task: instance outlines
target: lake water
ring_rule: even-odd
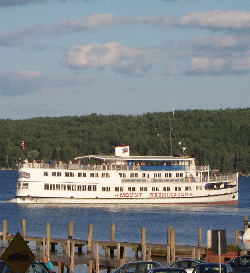
[[[2,230],[2,220],[7,219],[8,232],[12,234],[21,233],[21,219],[26,219],[27,231],[27,236],[46,237],[46,222],[50,222],[51,237],[67,238],[68,234],[68,223],[73,222],[74,227],[73,238],[78,239],[87,239],[88,229],[89,224],[93,224],[93,240],[110,240],[110,227],[113,222],[115,225],[115,237],[116,241],[125,242],[140,242],[141,238],[141,227],[146,227],[146,242],[151,243],[167,243],[167,230],[169,225],[175,229],[175,234],[176,244],[193,245],[197,245],[198,237],[198,228],[202,228],[202,239],[203,245],[206,245],[206,234],[207,230],[212,230],[223,229],[227,230],[227,244],[234,243],[234,230],[242,230],[243,226],[244,215],[250,217],[250,177],[239,177],[239,199],[238,204],[218,205],[133,205],[23,205],[8,202],[14,198],[16,185],[16,171],[0,171],[0,181],[1,185],[0,200],[0,230]]]

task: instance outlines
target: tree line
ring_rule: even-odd
[[[232,172],[237,171],[241,174],[250,174],[250,108],[243,109],[209,110],[190,110],[170,112],[161,112],[147,113],[140,115],[101,115],[93,114],[85,116],[35,118],[23,120],[0,119],[0,168],[16,168],[17,162],[22,159],[47,161],[52,160],[67,162],[78,156],[100,154],[113,155],[116,145],[130,145],[130,155],[170,155],[177,156],[188,155],[196,158],[197,165],[209,165],[213,169],[223,172]],[[26,143],[24,150],[20,148],[22,140]]]

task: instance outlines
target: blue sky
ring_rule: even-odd
[[[80,116],[94,113],[106,115],[112,114],[137,115],[149,112],[170,112],[174,106],[175,110],[198,109],[208,109],[245,108],[250,106],[249,86],[250,82],[250,11],[245,8],[249,6],[249,0],[233,1],[209,0],[1,0],[0,2],[0,119],[24,119],[36,117]]]

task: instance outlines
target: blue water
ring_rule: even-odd
[[[197,245],[198,237],[198,228],[202,228],[202,239],[203,245],[206,245],[206,234],[208,230],[227,229],[227,243],[234,243],[234,230],[242,230],[243,224],[244,216],[248,216],[250,221],[250,177],[240,177],[239,182],[239,204],[217,205],[142,205],[53,205],[20,205],[8,202],[15,196],[16,178],[16,171],[0,171],[0,181],[1,185],[0,200],[0,230],[2,230],[2,220],[6,219],[8,232],[12,234],[21,233],[21,219],[26,219],[27,229],[27,236],[46,237],[46,222],[50,222],[51,237],[67,238],[68,234],[68,223],[73,222],[74,227],[73,238],[80,239],[87,239],[88,227],[89,223],[93,225],[93,240],[110,240],[110,227],[113,222],[115,225],[115,237],[116,241],[125,242],[140,242],[141,238],[141,227],[146,227],[146,242],[151,243],[167,243],[167,230],[169,225],[175,229],[176,244]]]
[[[233,234],[236,229],[242,230],[244,216],[250,216],[250,177],[240,177],[239,184],[239,204],[219,205],[163,205],[159,206],[155,205],[88,205],[20,205],[8,202],[15,196],[16,178],[16,171],[0,171],[0,181],[1,185],[0,200],[0,219],[5,219],[7,220],[9,233],[14,234],[21,231],[21,219],[26,219],[28,236],[46,236],[46,222],[50,222],[51,230],[51,236],[58,237],[67,237],[68,227],[68,223],[72,221],[74,225],[74,232],[73,237],[87,239],[88,224],[93,224],[93,240],[110,240],[110,225],[114,222],[116,229],[116,241],[123,241],[140,242],[140,237],[141,227],[146,227],[146,241],[152,243],[164,243],[167,239],[167,228],[170,226],[175,229],[176,239],[176,244],[197,244],[197,229],[202,227],[204,242],[206,241],[206,231],[209,229],[227,229],[228,240],[233,240],[234,236]],[[0,220],[0,230],[2,229],[2,221]]]

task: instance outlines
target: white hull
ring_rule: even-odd
[[[238,196],[234,194],[222,196],[214,196],[186,198],[144,198],[136,199],[130,198],[126,199],[98,198],[61,198],[56,197],[52,198],[36,197],[24,197],[16,198],[16,202],[22,204],[20,203],[33,204],[206,204],[211,203],[209,204],[230,203],[237,203]]]
[[[17,190],[15,199],[17,203],[54,204],[191,204],[224,203],[237,203],[238,197],[238,174],[218,175],[211,175],[208,166],[198,167],[194,165],[194,159],[190,158],[158,157],[133,157],[129,155],[125,157],[117,156],[113,157],[109,156],[90,156],[82,158],[85,159],[97,159],[101,161],[100,165],[92,164],[56,164],[50,165],[42,163],[26,163],[20,166],[18,170]],[[109,163],[104,165],[104,161]],[[145,161],[149,163],[146,166]]]

